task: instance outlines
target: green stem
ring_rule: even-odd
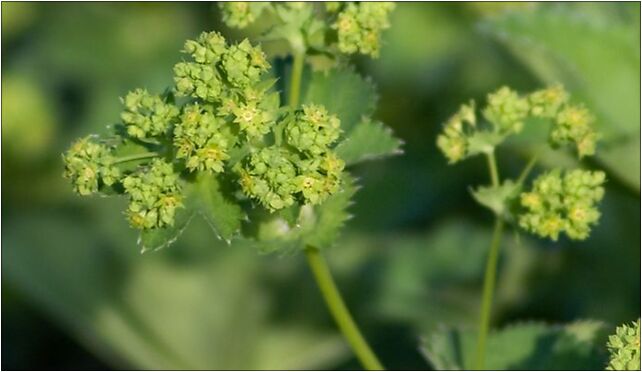
[[[486,156],[490,172],[490,174],[492,186],[496,187],[499,186],[499,176],[498,169],[494,153],[494,151],[486,153]]]
[[[117,164],[132,161],[156,157],[160,156],[160,154],[156,152],[148,152],[144,153],[136,154],[133,155],[125,156],[118,158],[116,158],[114,162],[111,164]]]
[[[480,314],[479,329],[475,359],[475,369],[480,370],[484,369],[486,348],[486,340],[488,335],[497,271],[497,263],[499,254],[500,242],[503,229],[503,221],[500,215],[495,217],[495,221],[490,249],[487,260],[484,277],[482,300]],[[494,152],[486,153],[488,163],[491,181],[493,187],[499,187],[499,175],[498,168]]]
[[[517,181],[517,184],[522,184],[530,173],[530,172],[536,163],[538,158],[537,154],[530,159],[530,160],[520,174],[520,175]]]
[[[324,259],[317,248],[311,247],[307,247],[305,251],[308,261],[317,282],[319,288],[327,305],[338,326],[352,348],[364,368],[368,370],[383,370],[383,367],[363,337],[348,310],[338,290],[326,263]]]
[[[289,106],[296,110],[299,103],[300,96],[301,82],[304,63],[305,53],[298,53],[294,55],[294,59],[291,76],[290,87],[288,102]]]
[[[483,289],[479,330],[476,353],[475,364],[475,369],[480,370],[484,370],[486,341],[489,329],[490,320],[497,270],[497,264],[499,253],[500,243],[503,230],[503,220],[498,215],[495,220],[490,250],[486,264]]]

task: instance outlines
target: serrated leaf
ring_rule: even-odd
[[[161,228],[150,229],[142,230],[139,236],[138,243],[141,249],[141,253],[158,250],[173,244],[189,224],[194,214],[193,210],[190,208],[179,208],[176,212],[174,225]]]
[[[558,5],[550,6],[546,5],[527,12],[509,12],[486,23],[485,29],[501,41],[527,66],[546,83],[562,82],[580,102],[585,102],[597,117],[596,125],[604,136],[598,148],[597,158],[620,179],[639,191],[640,186],[640,169],[639,156],[630,157],[628,152],[619,153],[611,149],[620,146],[640,150],[640,111],[639,107],[640,97],[639,83],[640,75],[639,22],[626,22],[621,18],[609,13],[604,4],[583,7]],[[601,148],[608,150],[602,153]],[[639,7],[634,12],[639,13]]]
[[[488,335],[485,362],[485,368],[491,370],[532,370],[603,369],[605,361],[604,349],[605,325],[600,321],[584,320],[564,325],[549,325],[538,322],[521,323],[509,326],[501,330],[492,332]],[[442,328],[423,340],[422,351],[428,360],[438,370],[475,369],[474,362],[477,337],[477,332]]]
[[[186,193],[188,196],[187,206],[200,213],[212,228],[218,237],[228,242],[239,232],[241,225],[241,221],[246,218],[245,214],[238,203],[234,199],[226,184],[216,175],[205,174],[200,175],[191,183],[186,188]]]
[[[394,136],[390,128],[386,127],[383,123],[366,118],[363,118],[359,124],[357,124],[335,148],[337,155],[345,161],[347,165],[355,164],[363,161],[385,157],[401,153],[402,141]]]
[[[360,122],[362,117],[371,115],[374,110],[377,98],[374,86],[371,81],[365,79],[355,72],[348,69],[336,69],[329,72],[314,72],[310,74],[310,78],[304,83],[302,99],[302,103],[324,105],[330,113],[338,116],[341,121],[341,127],[345,134],[350,133],[353,128]]]
[[[253,237],[258,248],[265,252],[281,251],[285,252],[303,249],[309,245],[322,249],[331,245],[337,238],[343,226],[350,216],[347,210],[351,203],[351,199],[356,191],[354,180],[345,173],[342,189],[321,204],[316,206],[305,205],[299,208],[291,208],[271,214],[257,209],[255,214],[249,218],[250,222],[244,228],[244,235]]]

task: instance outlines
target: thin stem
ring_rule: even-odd
[[[300,97],[300,92],[302,75],[304,62],[305,53],[298,53],[294,55],[294,59],[291,76],[289,96],[288,99],[288,103],[290,107],[295,108],[298,106]]]
[[[517,184],[522,184],[530,173],[530,172],[536,163],[539,156],[535,155],[529,160],[529,161],[525,167],[520,174],[520,175],[517,181]]]
[[[492,186],[499,186],[499,176],[497,164],[494,153],[494,151],[486,153],[486,156],[490,172],[490,175]]]
[[[328,268],[327,264],[317,248],[311,247],[307,247],[305,251],[309,264],[317,282],[319,288],[328,307],[338,326],[350,345],[364,368],[368,370],[383,370],[383,367],[360,332],[344,302]]]
[[[497,263],[499,254],[500,242],[503,230],[503,220],[498,215],[495,220],[490,250],[486,264],[483,289],[479,330],[476,353],[475,364],[475,369],[480,370],[484,369],[486,346],[486,341],[489,329],[491,313],[497,269]]]
[[[495,286],[497,271],[497,262],[499,254],[500,242],[503,229],[503,221],[500,215],[496,215],[491,243],[490,250],[488,255],[484,277],[482,300],[480,312],[479,330],[475,358],[475,369],[484,370],[486,347],[486,341],[488,334]],[[488,163],[491,182],[493,187],[499,187],[499,174],[496,159],[493,152],[486,153]]]
[[[148,152],[144,153],[136,154],[133,155],[125,156],[118,158],[116,158],[114,162],[111,164],[117,164],[132,161],[156,157],[160,156],[160,154],[156,152]]]

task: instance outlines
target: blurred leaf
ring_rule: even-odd
[[[563,326],[553,326],[535,322],[514,324],[490,333],[487,342],[485,368],[491,370],[602,370],[606,363],[604,347],[606,327],[601,321],[582,320]],[[473,369],[477,336],[476,332],[442,329],[428,336],[423,342],[422,349],[426,357],[438,370]]]
[[[302,103],[324,105],[328,112],[337,116],[341,121],[341,129],[347,134],[360,122],[363,116],[370,116],[374,110],[377,98],[373,83],[369,80],[365,79],[351,69],[336,69],[329,72],[312,72],[309,81],[304,81],[302,91]]]
[[[345,161],[347,165],[352,165],[360,162],[384,157],[402,153],[401,147],[403,142],[394,136],[391,129],[387,127],[382,123],[368,119],[364,119],[353,128],[351,132],[347,134],[345,139],[338,144],[335,149],[337,155]]]
[[[204,222],[192,224],[187,239],[182,239],[176,248],[142,256],[125,246],[113,247],[116,242],[129,241],[129,234],[111,234],[97,244],[95,222],[106,222],[110,215],[73,223],[56,215],[43,215],[36,217],[13,219],[10,225],[3,225],[3,234],[7,244],[3,249],[3,277],[30,297],[46,312],[52,315],[96,352],[114,365],[129,368],[158,369],[317,369],[346,356],[347,349],[339,334],[333,330],[327,333],[283,313],[275,316],[276,303],[270,287],[265,285],[265,279],[273,277],[274,269],[286,270],[286,278],[291,278],[293,265],[266,257],[262,259],[246,245],[237,242],[233,247],[201,238],[209,235]],[[208,240],[207,247],[197,248]]]
[[[597,157],[620,178],[639,191],[640,169],[639,157],[629,155],[640,153],[640,92],[638,83],[640,78],[640,57],[639,22],[630,22],[612,15],[609,4],[592,4],[584,9],[567,5],[546,5],[538,6],[534,11],[510,12],[485,24],[485,29],[502,41],[518,58],[547,83],[561,82],[581,101],[586,102],[598,117],[597,126],[604,135]],[[620,151],[621,146],[631,151]]]

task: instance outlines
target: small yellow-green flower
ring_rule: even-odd
[[[640,370],[641,366],[640,362],[641,358],[640,349],[640,319],[629,325],[624,324],[616,328],[616,333],[608,337],[607,347],[610,354],[610,359],[606,370]]]
[[[519,216],[519,223],[521,227],[537,235],[557,240],[560,233],[564,232],[570,238],[574,240],[582,240],[587,238],[590,232],[591,226],[598,222],[600,215],[596,205],[603,197],[604,191],[605,174],[600,171],[592,171],[577,170],[569,171],[564,174],[558,170],[553,170],[540,176],[534,181],[532,190],[521,194],[520,199],[525,212]]]

